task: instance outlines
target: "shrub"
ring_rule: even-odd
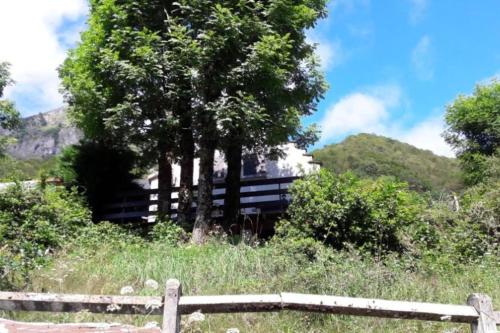
[[[479,261],[488,253],[493,255],[498,254],[500,237],[500,182],[491,182],[487,184],[477,185],[468,189],[461,198],[461,206],[459,210],[450,209],[451,198],[445,198],[431,203],[430,207],[422,213],[422,219],[432,227],[432,246],[426,243],[427,254],[441,257],[445,256],[455,262]]]
[[[135,234],[129,229],[125,227],[105,221],[89,225],[82,229],[80,231],[77,237],[71,243],[72,246],[77,247],[88,252],[93,252],[103,245],[120,246],[124,246],[130,244],[142,244],[143,240],[141,237]]]
[[[490,252],[498,252],[500,247],[500,179],[498,176],[490,179],[483,183],[470,188],[463,194],[461,216],[466,223],[463,228],[466,235],[471,246],[464,246],[464,251],[474,251],[474,255],[481,255]]]
[[[161,242],[170,245],[175,245],[180,242],[185,241],[189,238],[187,234],[182,227],[174,223],[170,220],[166,220],[164,221],[160,221],[155,224],[149,235],[153,240]]]
[[[292,202],[288,211],[290,219],[279,223],[277,229],[277,237],[294,238],[312,238],[339,249],[345,248],[350,243],[357,248],[363,249],[375,253],[384,253],[388,251],[401,251],[411,247],[416,240],[419,229],[414,226],[421,223],[418,213],[423,203],[416,193],[409,191],[406,183],[401,183],[385,177],[374,180],[360,180],[352,174],[347,173],[337,176],[325,169],[317,173],[295,182],[291,188]]]
[[[2,240],[0,250],[1,257],[0,264],[0,286],[2,283],[12,285],[16,280],[25,278],[28,271],[33,268],[43,264],[47,261],[48,254],[60,247],[65,243],[74,238],[80,228],[91,224],[90,212],[75,191],[52,187],[40,188],[27,188],[18,183],[2,191],[0,198],[0,239]]]

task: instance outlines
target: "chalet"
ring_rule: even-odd
[[[289,143],[280,147],[283,153],[281,157],[275,160],[265,158],[262,154],[250,153],[244,154],[242,161],[240,199],[241,215],[245,218],[254,220],[259,219],[263,220],[275,217],[282,214],[288,206],[290,199],[288,188],[294,180],[304,175],[319,170],[320,164],[314,161],[312,156],[302,149],[297,148],[294,143]],[[158,176],[156,172],[148,175],[148,182],[146,191],[148,195],[147,206],[137,211],[122,211],[121,213],[109,214],[105,218],[111,220],[132,218],[140,218],[148,222],[154,222],[157,209],[156,205],[158,184]],[[225,177],[227,173],[227,167],[223,154],[216,150],[214,164],[214,184],[213,197],[214,208],[213,215],[215,219],[222,217],[225,188]],[[174,189],[172,196],[172,211],[174,220],[176,215],[178,193],[174,191],[179,188],[180,178],[180,165],[173,165],[173,183]],[[197,186],[199,172],[199,162],[197,158],[194,163],[193,182]],[[145,202],[132,198],[119,206],[123,207],[132,206],[133,202],[145,204]],[[129,195],[135,195],[132,191]]]

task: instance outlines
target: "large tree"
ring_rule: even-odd
[[[20,125],[20,116],[14,105],[11,101],[1,99],[3,96],[4,90],[9,84],[13,83],[10,77],[9,64],[5,62],[1,62],[0,65],[0,129],[9,130],[15,129],[16,127]],[[0,157],[2,157],[5,152],[6,145],[13,141],[10,137],[0,135]]]
[[[461,95],[451,104],[447,107],[446,118],[447,128],[444,134],[446,141],[454,148],[461,163],[465,174],[466,182],[471,185],[476,184],[484,179],[489,157],[499,153],[500,141],[500,82],[494,79],[491,83],[483,85],[478,85],[472,95],[468,96]]]
[[[82,34],[82,41],[78,47],[71,51],[60,71],[70,108],[70,113],[88,137],[98,140],[119,142],[134,147],[144,161],[156,162],[158,169],[158,178],[159,188],[158,207],[160,214],[168,214],[171,206],[172,166],[178,156],[185,155],[192,160],[194,147],[191,137],[191,68],[184,63],[188,56],[188,47],[178,47],[179,42],[178,37],[183,33],[171,25],[171,19],[174,15],[172,1],[156,0],[91,0],[90,5],[90,14],[88,22],[88,30]],[[185,154],[180,154],[176,142],[181,138],[182,148],[189,146]]]
[[[192,238],[197,242],[202,242],[211,221],[214,153],[216,148],[222,148],[226,153],[230,168],[228,179],[238,181],[242,149],[279,144],[298,134],[300,125],[300,117],[313,111],[325,87],[313,55],[314,47],[305,42],[305,29],[312,27],[317,19],[325,15],[325,0],[275,1],[183,0],[179,2],[135,0],[92,0],[88,31],[83,34],[82,43],[71,52],[61,71],[72,114],[88,135],[106,139],[112,138],[135,146],[147,160],[154,156],[158,161],[160,194],[171,185],[171,163],[180,159],[181,169],[180,220],[188,220],[191,204],[192,160],[194,155],[195,141],[200,162],[197,209]],[[169,206],[170,193],[162,200]]]
[[[326,87],[314,57],[314,47],[306,43],[305,29],[312,27],[317,19],[325,15],[325,1],[289,1],[285,0],[265,1],[211,1],[205,0],[193,1],[178,1],[179,17],[183,18],[187,33],[198,51],[193,53],[193,68],[197,76],[196,80],[194,117],[195,131],[199,149],[200,165],[197,214],[192,238],[196,242],[202,241],[211,220],[213,163],[215,148],[224,149],[228,164],[227,189],[225,204],[228,220],[236,219],[239,203],[239,181],[242,150],[246,148],[260,148],[285,142],[292,136],[296,136],[300,127],[300,117],[313,111],[319,98]]]

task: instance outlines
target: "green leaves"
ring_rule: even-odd
[[[15,109],[14,105],[12,102],[5,100],[0,100],[0,128],[10,130],[20,125],[20,121],[19,114]],[[14,83],[13,82],[10,77],[9,64],[4,62],[0,62],[0,99],[3,95],[4,89],[10,84]]]
[[[302,180],[296,181],[291,189],[292,203],[289,208],[290,220],[285,227],[278,227],[278,236],[287,237],[289,233],[317,239],[338,249],[344,248],[350,244],[374,253],[384,253],[388,251],[400,251],[416,240],[411,230],[412,226],[420,223],[418,215],[423,203],[416,195],[408,190],[406,184],[396,182],[389,178],[380,178],[374,181],[361,180],[348,173],[337,176],[325,170],[321,170],[318,174],[311,175]]]
[[[44,189],[36,188],[32,189],[20,184],[15,184],[6,189],[2,189],[0,197],[0,239],[2,239],[2,248],[0,248],[0,287],[4,287],[13,282],[11,279],[19,278],[23,279],[30,270],[49,260],[48,253],[60,247],[74,238],[82,227],[91,225],[90,211],[84,205],[81,198],[72,191],[67,191],[63,188],[48,187]]]
[[[260,149],[265,146],[282,144],[292,138],[301,138],[300,118],[315,111],[317,103],[326,89],[318,64],[314,59],[314,48],[306,43],[305,30],[325,14],[326,1],[272,1],[180,0],[176,2],[153,0],[96,0],[91,2],[88,30],[82,34],[82,43],[70,52],[60,71],[71,115],[89,139],[125,143],[141,152],[143,160],[153,161],[158,158],[158,145],[166,146],[176,158],[183,154],[177,150],[182,131],[181,122],[192,130],[195,141],[201,142],[204,134],[222,150],[229,141],[248,148]],[[301,141],[310,143],[317,136],[310,130]]]
[[[3,95],[3,92],[6,87],[13,82],[10,77],[10,73],[9,69],[10,65],[8,63],[4,62],[0,62],[0,99]]]
[[[500,146],[500,82],[493,80],[490,84],[477,86],[472,96],[459,96],[452,104],[447,107],[446,122],[448,126],[444,134],[446,140],[457,152],[466,175],[466,180],[468,184],[476,184],[484,179],[484,165],[487,157],[495,154],[498,150]]]
[[[14,129],[20,125],[20,116],[18,112],[15,108],[13,103],[7,100],[0,100],[0,129],[10,130]],[[0,62],[0,99],[3,95],[4,89],[13,82],[10,77],[9,64],[4,62]],[[9,137],[0,135],[0,158],[3,156],[6,146],[16,141],[14,139]]]

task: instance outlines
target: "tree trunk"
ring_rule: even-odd
[[[194,141],[191,126],[182,129],[182,133],[180,146],[182,155],[180,165],[181,166],[180,183],[178,207],[178,224],[186,228],[192,228],[192,213],[191,215],[193,196],[193,178],[194,156]]]
[[[226,186],[224,204],[224,226],[227,230],[231,225],[239,223],[238,221],[240,210],[240,180],[242,161],[242,145],[235,144],[230,146],[226,149],[227,171],[227,175],[225,179]]]
[[[165,217],[170,218],[171,203],[172,183],[172,161],[169,150],[162,148],[160,150],[160,155],[158,159],[158,219],[164,219]]]
[[[191,241],[196,244],[202,244],[205,240],[211,223],[213,202],[212,200],[214,161],[215,148],[217,147],[218,137],[217,126],[213,110],[203,108],[197,113],[196,121],[199,131],[199,138],[198,142],[199,146],[198,154],[200,159],[199,164],[199,172],[197,198],[197,208],[195,222],[193,228],[192,237]],[[216,100],[220,93],[212,82],[216,78],[213,76],[215,63],[211,61],[203,71],[203,81],[204,86],[201,99],[205,105]]]
[[[200,244],[204,242],[211,222],[212,207],[213,205],[212,199],[213,179],[214,163],[215,143],[209,138],[201,139],[199,150],[200,164],[199,171],[197,205],[196,217],[193,229],[192,238],[192,242],[196,244]],[[206,136],[210,135],[209,133],[205,133]]]

